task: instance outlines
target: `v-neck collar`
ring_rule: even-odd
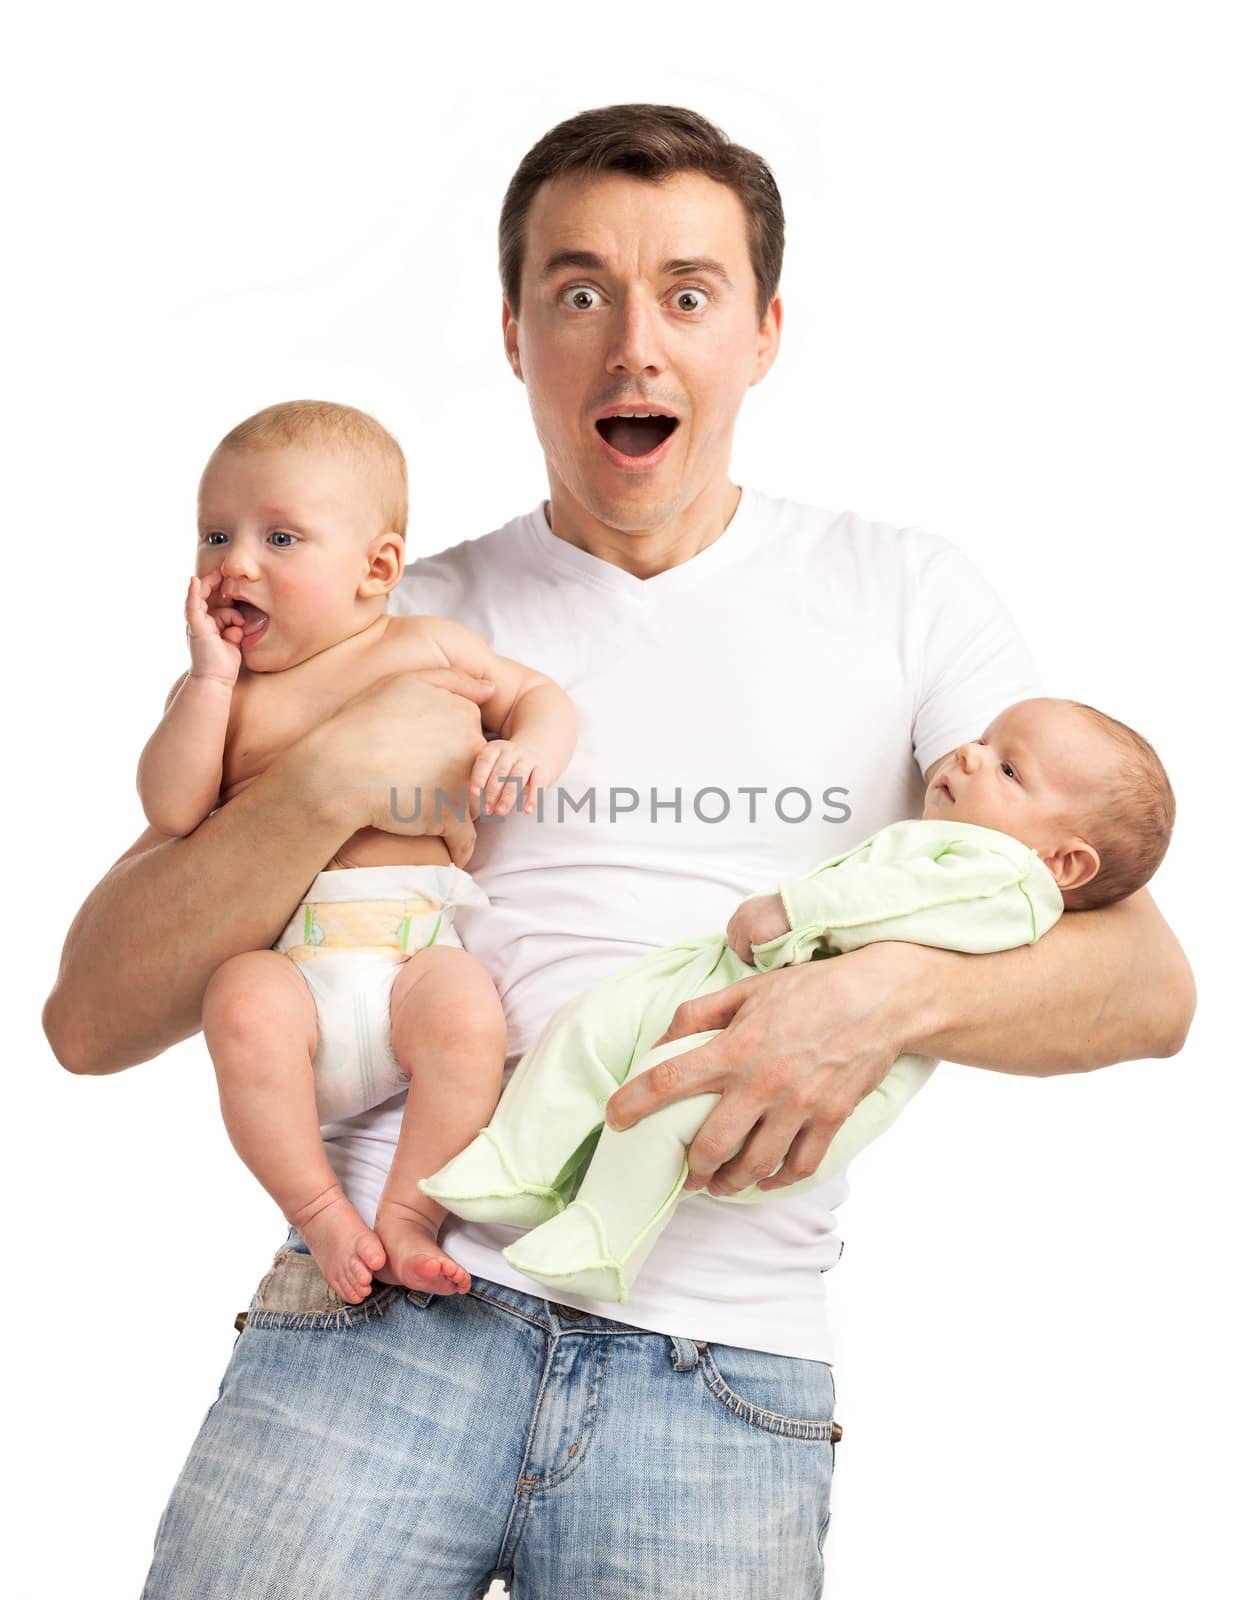
[[[753,506],[758,497],[755,492],[742,488],[736,509],[720,536],[690,559],[649,578],[641,578],[554,535],[547,519],[547,503],[542,501],[530,515],[531,533],[551,564],[590,586],[627,597],[637,603],[649,603],[661,596],[682,592],[698,585],[740,555],[757,517]]]

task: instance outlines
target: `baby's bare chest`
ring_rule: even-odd
[[[286,671],[274,673],[242,672],[234,690],[224,754],[220,798],[224,802],[259,775],[283,751],[337,712],[344,704],[372,684],[393,673],[441,666],[441,658],[429,640],[410,637],[400,628],[400,636],[386,647],[350,654],[340,646]]]

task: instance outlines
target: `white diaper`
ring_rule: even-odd
[[[318,1116],[323,1124],[352,1117],[405,1089],[407,1082],[392,1051],[389,1008],[391,988],[402,964],[420,951],[437,944],[461,949],[451,913],[456,905],[488,906],[490,902],[470,876],[454,866],[387,866],[333,870],[320,873],[274,946],[297,964],[312,994],[318,1018],[318,1044],[313,1060]]]

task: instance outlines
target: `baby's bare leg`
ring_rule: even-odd
[[[506,1041],[504,1016],[491,978],[476,960],[458,948],[436,947],[418,953],[402,967],[391,994],[391,1031],[395,1057],[411,1080],[398,1145],[376,1217],[376,1227],[389,1259],[384,1275],[409,1287],[440,1294],[469,1291],[470,1275],[435,1242],[446,1211],[418,1189],[418,1183],[454,1156],[486,1125],[500,1093]]]
[[[331,1287],[348,1303],[360,1303],[370,1291],[373,1271],[384,1264],[385,1255],[379,1239],[346,1199],[328,1162],[318,1123],[312,1065],[318,1035],[315,1007],[303,977],[288,956],[272,951],[244,953],[225,962],[212,976],[203,1001],[204,1035],[215,1066],[224,1121],[236,1151],[302,1236]]]

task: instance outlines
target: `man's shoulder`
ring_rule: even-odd
[[[512,519],[489,533],[463,541],[417,560],[407,566],[399,585],[390,597],[389,611],[397,616],[435,611],[444,616],[454,615],[463,596],[474,593],[476,586],[494,581],[500,572],[509,570],[511,566],[526,568],[525,547],[532,534],[533,512]]]
[[[811,551],[825,551],[829,556],[849,552],[866,558],[881,557],[898,561],[922,559],[940,550],[953,548],[948,541],[917,526],[866,517],[852,509],[836,512],[811,503],[748,488],[743,491],[742,509],[766,534],[797,542]]]

